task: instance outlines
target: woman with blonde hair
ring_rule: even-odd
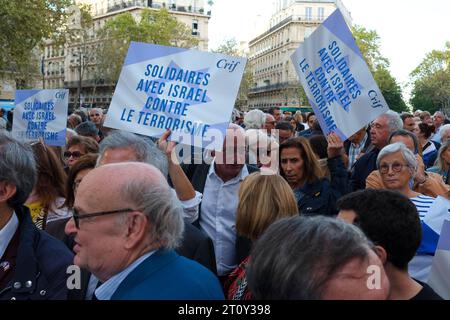
[[[294,195],[291,189],[287,183],[283,178],[277,175],[266,175],[259,173],[253,173],[246,178],[241,184],[239,192],[239,202],[237,210],[236,227],[238,235],[246,237],[255,242],[271,224],[278,219],[298,215],[298,210]],[[251,294],[247,288],[246,273],[246,268],[249,262],[248,256],[230,275],[225,285],[225,291],[229,300],[246,300],[251,299]]]

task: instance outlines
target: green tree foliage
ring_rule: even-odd
[[[361,26],[355,25],[352,30],[353,35],[360,50],[363,56],[371,71],[375,72],[377,67],[380,66],[387,68],[389,67],[389,63],[388,59],[382,56],[379,49],[380,43],[379,45],[380,38],[376,31],[372,30],[367,30]]]
[[[18,75],[28,74],[37,71],[37,63],[35,51],[44,38],[49,38],[58,30],[62,29],[66,21],[67,15],[67,9],[71,4],[73,0],[24,0],[18,1],[4,0],[0,0],[0,21],[1,26],[0,35],[0,77],[4,77],[11,74]]]
[[[410,75],[413,86],[411,99],[410,101],[415,110],[426,110],[432,113],[438,110],[442,109],[442,110],[450,108],[450,42],[447,42],[444,51],[434,50],[427,54],[425,58],[415,70]]]
[[[367,30],[361,26],[354,26],[352,32],[358,46],[368,66],[390,109],[391,109],[397,112],[407,111],[407,106],[403,100],[401,88],[394,77],[390,74],[389,67],[389,60],[380,54],[380,43],[379,45],[380,38],[376,31],[372,30]]]
[[[388,69],[383,66],[378,66],[373,74],[374,78],[391,110],[395,111],[400,113],[408,109],[405,103],[402,98],[401,88],[400,87],[390,73]]]
[[[198,40],[191,35],[191,30],[184,24],[172,17],[166,9],[155,10],[143,9],[138,22],[129,12],[120,14],[115,18],[107,21],[104,27],[99,31],[98,35],[101,41],[96,53],[97,69],[97,73],[108,83],[114,83],[118,80],[123,63],[131,41],[143,42],[147,43],[188,48],[198,45]]]
[[[247,62],[241,82],[237,97],[235,104],[236,108],[240,109],[247,104],[248,100],[248,96],[249,90],[252,85],[253,81],[253,77],[251,69],[251,65],[249,61]],[[216,49],[211,51],[215,53],[220,53],[232,56],[244,56],[244,53],[239,50],[237,41],[233,38],[227,40]]]

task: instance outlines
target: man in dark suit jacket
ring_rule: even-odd
[[[72,263],[73,254],[60,242],[37,228],[32,222],[29,210],[23,205],[34,187],[37,177],[35,161],[30,147],[0,133],[0,300],[65,300],[68,292],[66,282],[68,277],[66,271]]]
[[[376,163],[377,157],[382,148],[384,148],[388,143],[389,135],[394,131],[402,129],[403,123],[400,117],[396,112],[390,110],[380,116],[372,122],[370,133],[371,142],[374,148],[359,159],[354,165],[350,181],[353,192],[361,189],[365,189],[367,177],[376,169]]]
[[[90,271],[102,284],[95,290],[94,297],[100,300],[122,299],[143,300],[151,299],[186,300],[199,299],[204,300],[215,299],[223,299],[223,293],[216,276],[210,271],[198,263],[178,255],[174,250],[180,243],[184,226],[181,207],[169,187],[166,180],[156,168],[148,164],[135,162],[127,162],[103,165],[91,171],[80,184],[75,201],[73,218],[66,224],[66,233],[75,236],[75,264]]]
[[[210,163],[183,165],[183,169],[196,191],[203,193],[203,198],[198,217],[194,224],[204,230],[213,241],[215,246],[217,269],[220,280],[223,281],[236,265],[249,255],[251,244],[250,240],[242,237],[237,237],[234,227],[238,200],[238,192],[240,184],[246,176],[260,169],[249,165],[244,165],[245,159],[245,146],[239,146],[237,141],[245,141],[243,129],[234,124],[230,124],[227,131],[227,137],[224,143],[223,151],[213,153],[215,159]],[[227,154],[233,153],[233,163],[227,163]],[[234,145],[227,145],[230,141],[234,141]]]

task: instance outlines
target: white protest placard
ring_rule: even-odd
[[[45,90],[17,90],[15,96],[15,106],[13,119],[12,134],[16,138],[28,141],[42,139],[45,144],[52,146],[64,146],[66,143],[66,133],[69,89],[47,89]]]
[[[148,136],[159,137],[168,129],[172,130],[171,139],[184,144],[200,146],[210,149],[221,149],[227,126],[228,126],[247,59],[219,54],[187,49],[132,42],[129,49],[104,125],[110,127]]]
[[[340,11],[336,9],[304,42],[294,53],[291,58],[306,94],[324,133],[336,132],[343,141],[382,114],[389,110],[388,106],[377,85]]]

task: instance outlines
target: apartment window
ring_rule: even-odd
[[[198,24],[198,20],[193,20],[192,27],[192,35],[196,36],[199,35]]]
[[[306,7],[305,10],[305,19],[307,20],[311,20],[312,18],[312,7]]]
[[[323,7],[319,7],[318,10],[318,20],[320,21],[324,20],[324,9]]]

